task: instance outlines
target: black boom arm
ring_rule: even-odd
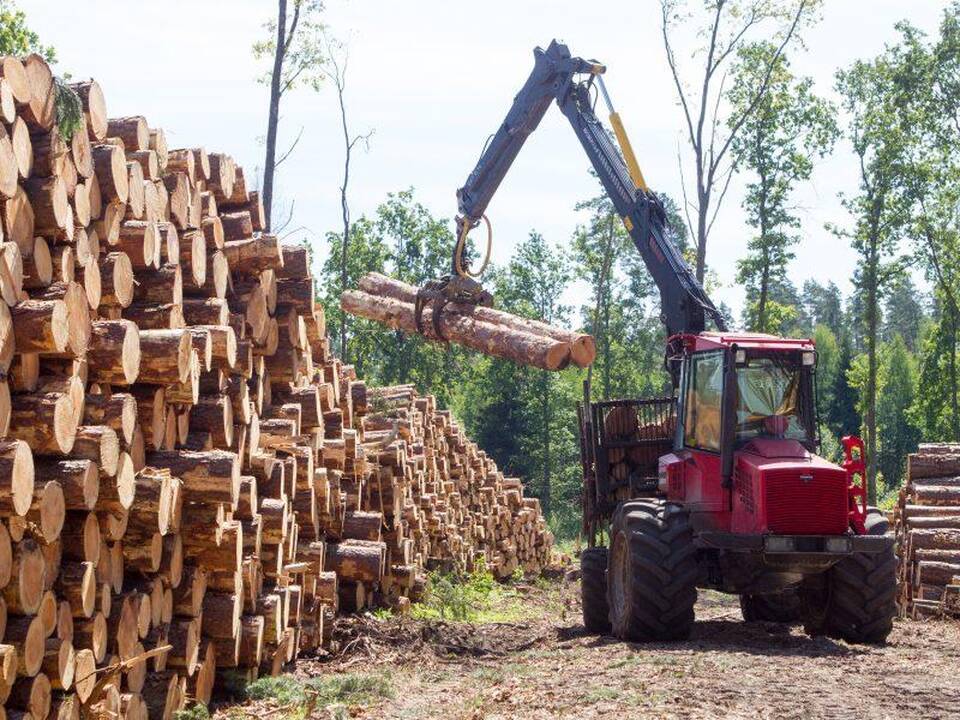
[[[535,130],[552,101],[556,101],[573,128],[661,294],[662,317],[668,337],[678,333],[698,333],[705,329],[705,320],[708,315],[718,330],[724,330],[724,320],[684,261],[678,249],[664,234],[665,216],[662,205],[656,195],[635,182],[623,156],[594,112],[590,90],[594,79],[606,70],[600,63],[571,56],[566,46],[553,40],[547,49],[536,48],[534,69],[518,94],[502,124],[488,143],[464,186],[458,190],[458,237],[476,225],[530,133]]]

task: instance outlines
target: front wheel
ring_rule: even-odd
[[[892,630],[896,609],[896,573],[897,561],[892,543],[880,553],[855,553],[840,561],[825,573],[805,581],[802,587],[804,621],[805,629],[810,635],[824,635],[840,638],[852,643],[883,644]],[[866,523],[868,535],[885,535],[888,529],[887,521],[879,510],[870,507]]]
[[[607,580],[610,624],[613,632],[618,638],[642,641],[682,640],[689,637],[694,620],[694,606],[697,597],[696,586],[699,571],[688,513],[679,505],[657,500],[624,503],[615,514],[611,528],[611,542]]]

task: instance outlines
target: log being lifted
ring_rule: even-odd
[[[595,339],[589,334],[573,332],[538,321],[518,316],[493,308],[478,306],[472,310],[472,314],[481,321],[514,329],[518,331],[547,337],[570,344],[571,360],[577,367],[585,368],[592,364],[596,355]],[[372,295],[387,297],[407,303],[414,304],[418,289],[411,285],[375,272],[366,274],[359,282],[359,289]]]
[[[482,321],[461,306],[447,305],[440,319],[441,331],[447,339],[485,354],[552,371],[564,369],[570,362],[570,344],[556,339]],[[370,319],[410,334],[417,334],[414,304],[355,290],[346,290],[340,297],[341,309],[351,314]],[[439,341],[433,330],[431,307],[426,307],[422,319],[426,339]]]

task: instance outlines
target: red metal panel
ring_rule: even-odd
[[[845,534],[848,528],[848,509],[847,480],[845,471],[822,468],[792,468],[762,471],[763,494],[768,531],[775,534]]]
[[[667,497],[677,502],[681,502],[693,513],[700,514],[696,521],[702,529],[729,530],[729,490],[720,486],[720,455],[715,453],[685,449],[676,453],[684,462],[682,494]]]

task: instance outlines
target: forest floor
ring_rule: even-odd
[[[218,709],[214,720],[277,720],[313,718],[488,720],[498,719],[611,718],[933,718],[960,717],[960,623],[898,621],[886,647],[859,646],[803,635],[802,628],[772,623],[743,623],[736,598],[701,590],[695,629],[689,642],[662,644],[634,644],[586,634],[580,620],[579,582],[558,580],[516,586],[497,596],[493,615],[466,622],[371,616],[338,620],[339,654],[323,659],[301,659],[293,676],[267,680],[260,699]]]

